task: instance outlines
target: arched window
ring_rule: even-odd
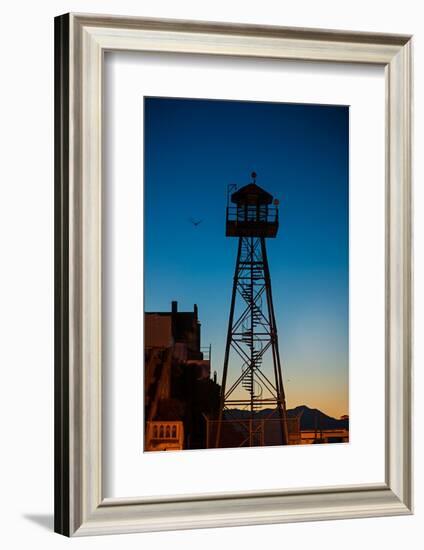
[[[156,425],[154,425],[153,428],[153,438],[155,438],[155,440],[158,436],[158,430]]]
[[[168,424],[166,427],[166,438],[170,438],[170,427]]]
[[[171,435],[172,433],[172,438],[174,438],[175,440],[176,436],[176,427],[174,424],[172,427]]]
[[[163,425],[160,425],[159,432],[159,437],[162,438],[164,437],[164,429]]]

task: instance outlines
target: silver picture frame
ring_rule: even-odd
[[[67,14],[55,18],[55,531],[67,536],[91,535],[348,518],[412,514],[411,356],[412,330],[411,135],[412,101],[412,37],[402,35],[155,19],[83,14]],[[103,65],[105,52],[118,50],[181,53],[379,65],[384,67],[386,88],[385,285],[385,404],[386,410],[385,483],[290,490],[277,487],[270,491],[245,491],[241,493],[189,494],[182,497],[114,499],[104,497],[102,487],[102,224],[102,193]]]

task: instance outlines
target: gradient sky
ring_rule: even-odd
[[[280,227],[276,239],[268,239],[267,244],[287,403],[289,408],[304,404],[336,417],[348,413],[348,151],[349,107],[234,101],[145,98],[145,311],[169,311],[171,300],[177,300],[181,311],[192,310],[195,302],[199,307],[199,318],[202,324],[202,346],[212,344],[212,369],[221,377],[237,242],[237,238],[225,238],[225,213],[228,184],[235,183],[240,187],[249,183],[252,170],[257,172],[257,183],[280,200]],[[204,220],[196,229],[189,218]]]

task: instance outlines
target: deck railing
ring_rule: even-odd
[[[278,222],[278,207],[274,206],[261,205],[253,208],[249,206],[243,207],[231,206],[227,207],[227,221],[234,222],[242,222],[265,223],[274,223]]]

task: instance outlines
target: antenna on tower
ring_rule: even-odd
[[[227,208],[229,207],[231,195],[233,192],[237,190],[237,184],[228,184],[227,187]]]

